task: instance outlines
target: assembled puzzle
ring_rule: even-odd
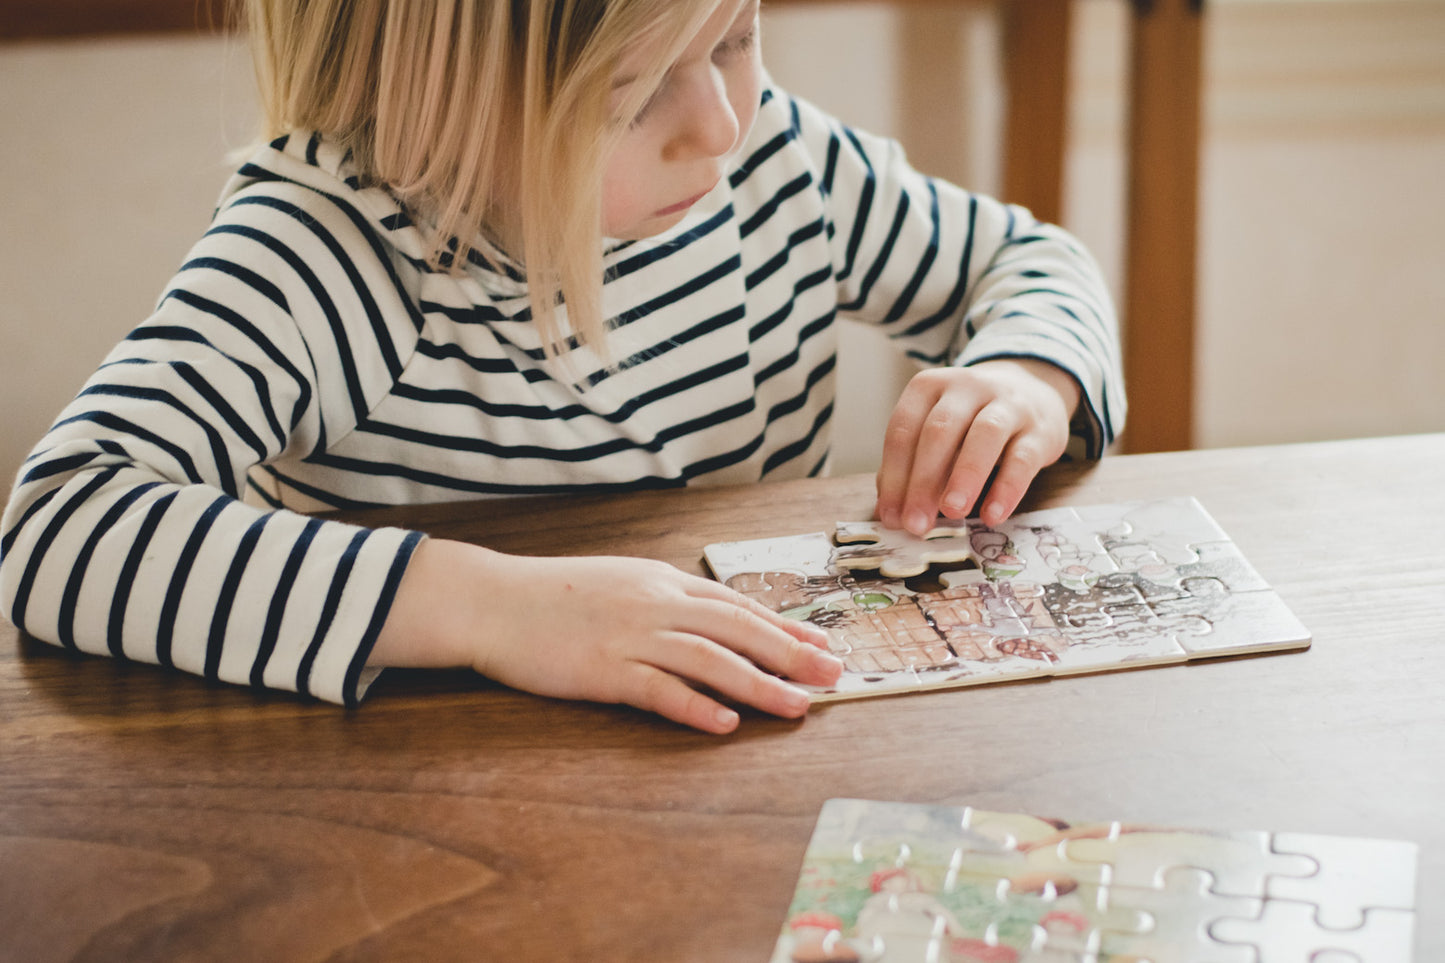
[[[822,808],[771,963],[1276,963],[1409,963],[1413,942],[1417,846],[1406,842],[1284,833],[1214,832],[1118,823],[1079,823],[945,806],[832,798]]]
[[[834,537],[819,533],[708,545],[704,558],[717,579],[785,615],[825,627],[846,670],[835,687],[811,689],[817,701],[1177,662],[1200,658],[1302,648],[1311,644],[1308,632],[1195,499],[1174,498],[1135,503],[1045,510],[1021,514],[994,528],[975,520],[943,521],[924,538],[885,528],[875,522],[838,522]]]

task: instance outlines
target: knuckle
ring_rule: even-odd
[[[994,405],[986,408],[975,417],[973,425],[974,429],[993,435],[1007,435],[1013,432],[1015,425],[1015,418],[1000,406]]]
[[[651,669],[642,673],[637,689],[637,699],[635,703],[639,708],[655,711],[665,707],[672,690],[673,678],[661,670]]]
[[[902,420],[896,419],[887,427],[884,437],[885,448],[891,449],[910,450],[915,446],[919,433],[918,422],[912,419]]]

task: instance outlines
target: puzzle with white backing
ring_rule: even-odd
[[[885,528],[875,522],[839,522],[833,535],[819,532],[706,546],[705,558],[715,578],[785,615],[827,628],[833,652],[845,662],[845,673],[835,686],[810,690],[818,701],[1186,661],[1198,658],[1306,648],[1311,635],[1194,498],[1172,498],[1144,502],[1035,511],[991,528],[976,520],[944,521],[924,538]]]
[[[1214,832],[1113,822],[1080,823],[957,807],[832,798],[821,811],[770,963],[1175,963],[1410,963],[1413,942],[1417,846],[1401,841],[1270,832]]]

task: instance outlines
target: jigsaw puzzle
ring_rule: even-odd
[[[1194,498],[1174,498],[1137,503],[1047,510],[1021,514],[995,528],[974,520],[944,521],[924,538],[883,528],[876,522],[839,522],[834,537],[818,533],[708,545],[704,557],[716,578],[783,614],[825,627],[846,670],[835,687],[812,689],[816,701],[1185,661],[1197,658],[1308,647],[1311,636]]]
[[[1119,823],[1079,823],[967,808],[832,798],[822,808],[771,963],[1276,963],[1408,963],[1412,953],[1417,851],[1413,844],[1395,841],[1263,832],[1215,832]]]

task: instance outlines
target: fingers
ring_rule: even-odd
[[[979,511],[979,518],[985,524],[991,526],[1000,524],[1014,512],[1022,500],[1032,482],[1042,468],[1056,460],[1057,454],[1050,455],[1038,446],[1025,441],[1018,441],[1008,447],[998,464],[998,469],[988,488],[985,500]]]
[[[797,718],[806,713],[810,701],[807,692],[759,669],[745,658],[700,636],[678,635],[659,648],[652,660],[633,664],[628,692],[619,693],[619,700],[711,733],[729,731],[736,725],[737,713],[698,689],[700,686],[719,696],[783,718]]]
[[[843,663],[828,651],[826,630],[781,616],[755,600],[711,580],[683,576],[684,601],[671,618],[674,629],[654,634],[647,649],[634,653],[626,690],[615,694],[615,699],[714,734],[731,731],[737,724],[737,713],[699,690],[782,717],[795,719],[806,713],[810,701],[807,693],[784,679],[823,687],[837,682]]]
[[[937,400],[938,392],[933,383],[920,375],[910,380],[895,406],[885,431],[880,469],[877,476],[877,512],[880,521],[888,528],[904,528],[904,504],[915,469],[914,461],[921,448],[920,438],[925,421]]]
[[[977,508],[982,522],[992,525],[1002,522],[1016,509],[1038,471],[1061,456],[1068,439],[1068,422],[1079,395],[1071,376],[1045,363],[1005,361],[983,363],[973,368],[948,368],[925,371],[911,380],[895,408],[885,439],[882,465],[878,475],[878,518],[884,525],[922,535],[935,526],[938,515],[961,519]]]

